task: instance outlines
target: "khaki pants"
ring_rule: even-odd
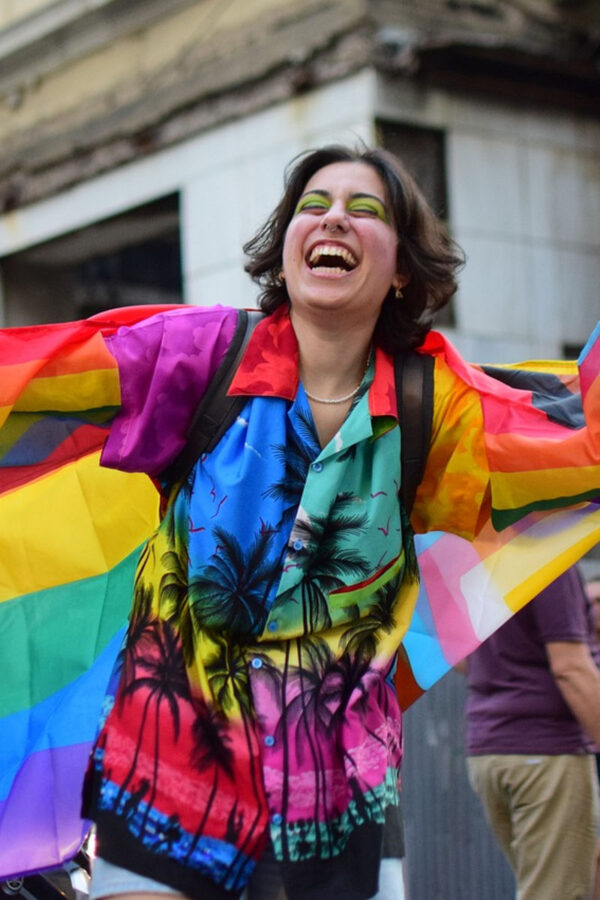
[[[544,756],[511,754],[468,757],[468,768],[471,785],[481,801],[494,834],[513,870],[517,884],[517,900],[590,900],[593,888],[598,817],[598,795],[594,756],[588,755],[568,755]]]

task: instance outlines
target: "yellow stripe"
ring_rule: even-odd
[[[120,389],[117,369],[101,369],[80,373],[33,379],[26,387],[14,406],[15,411],[40,411],[51,410],[71,412],[107,406],[114,406],[120,404]]]
[[[0,601],[106,572],[142,543],[157,525],[158,494],[150,479],[143,475],[131,475],[102,468],[98,465],[99,453],[94,453],[27,486],[3,496],[0,501]]]
[[[512,509],[527,505],[540,500],[574,497],[597,488],[600,475],[600,465],[570,467],[508,473],[492,472],[491,479],[493,506],[497,509]]]
[[[600,510],[590,512],[590,507],[578,507],[538,517],[532,514],[528,530],[514,537],[496,551],[485,555],[484,559],[461,578],[461,588],[467,600],[474,625],[479,621],[494,620],[494,608],[506,604],[514,613],[596,544],[600,539]],[[475,541],[475,550],[479,541],[484,545],[495,538],[489,536]]]
[[[499,369],[522,370],[559,375],[576,375],[578,371],[577,361],[568,360],[527,360],[521,362],[505,364],[490,364],[495,368]]]

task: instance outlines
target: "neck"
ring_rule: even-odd
[[[328,399],[344,397],[360,385],[369,358],[372,336],[371,331],[363,329],[347,330],[336,328],[325,329],[291,313],[291,319],[298,341],[299,349],[300,377],[306,390],[315,397]]]

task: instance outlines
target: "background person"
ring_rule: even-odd
[[[470,782],[481,801],[494,834],[515,873],[518,900],[586,900],[592,896],[596,856],[596,835],[598,824],[598,789],[594,753],[600,742],[600,651],[596,637],[593,610],[578,569],[573,567],[556,580],[467,658],[466,748]]]

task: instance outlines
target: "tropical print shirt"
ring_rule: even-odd
[[[392,360],[377,349],[349,414],[332,441],[320,448],[298,369],[298,347],[287,311],[281,310],[259,323],[229,392],[248,398],[243,411],[212,453],[202,456],[183,485],[162,485],[164,507],[159,527],[145,545],[137,570],[129,631],[113,677],[104,720],[86,778],[84,812],[97,822],[99,853],[110,861],[164,882],[198,900],[239,897],[268,840],[272,843],[290,900],[340,895],[351,900],[364,900],[375,893],[385,818],[397,807],[402,744],[398,681],[405,669],[401,645],[415,609],[418,587],[406,559],[412,548],[411,531],[399,503],[400,443]],[[119,364],[122,403],[103,453],[103,464],[157,478],[182,447],[193,411],[231,340],[237,311],[219,307],[166,312],[112,336],[108,345]],[[418,531],[444,531],[470,541],[506,497],[494,485],[494,460],[502,459],[501,439],[494,456],[485,445],[482,396],[433,336],[427,350],[436,354],[433,434],[426,474],[417,497],[412,522]],[[549,505],[547,490],[521,496],[528,511],[533,501]]]

